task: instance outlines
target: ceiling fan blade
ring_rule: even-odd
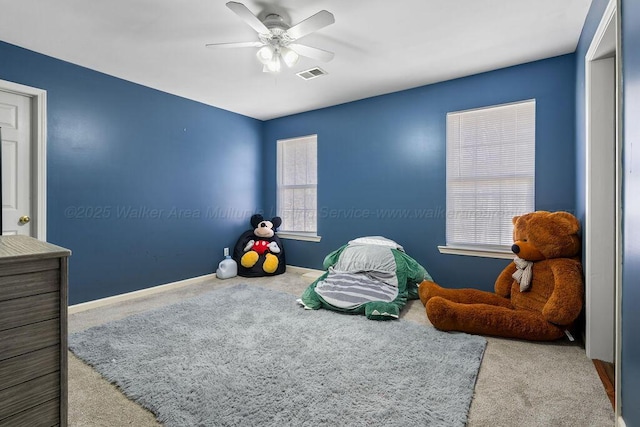
[[[254,47],[258,47],[263,46],[263,43],[258,41],[254,41],[250,42],[243,42],[221,43],[214,43],[204,45],[208,48],[231,48]]]
[[[270,34],[269,29],[242,3],[230,1],[226,3],[226,6],[234,12],[250,26],[260,34]]]
[[[334,57],[334,53],[324,50],[304,45],[293,43],[295,44],[289,44],[288,47],[300,55],[310,58],[326,62],[330,61]]]
[[[291,39],[295,40],[329,25],[334,23],[335,19],[333,14],[325,10],[322,10],[292,27],[287,30],[286,33]]]

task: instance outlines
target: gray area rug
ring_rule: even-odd
[[[248,285],[237,285],[213,291],[186,301],[135,315],[69,335],[70,350],[123,390],[128,397],[150,410],[167,426],[451,426],[465,426],[478,371],[486,345],[485,338],[464,334],[450,334],[403,320],[379,322],[326,310],[308,311],[297,305],[293,295]]]

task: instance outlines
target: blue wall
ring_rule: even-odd
[[[622,415],[628,427],[640,426],[640,309],[640,251],[640,200],[638,196],[640,192],[640,157],[637,150],[640,144],[640,4],[637,0],[621,0],[622,23],[623,106],[624,137],[623,202],[623,243],[624,247],[623,262],[622,309],[622,378],[621,382],[622,404]],[[636,153],[632,153],[634,144]]]
[[[493,259],[440,254],[436,247],[445,243],[446,198],[445,177],[446,152],[445,146],[446,112],[461,110],[533,98],[537,100],[536,151],[536,209],[574,211],[575,193],[575,107],[575,58],[573,54],[554,58],[300,114],[266,122],[264,132],[265,211],[273,214],[275,210],[276,158],[276,140],[318,133],[318,233],[323,237],[320,243],[286,240],[288,264],[320,269],[325,255],[354,237],[365,235],[383,235],[404,245],[407,252],[424,265],[437,282],[453,287],[472,286],[492,291],[495,278],[509,261]]]
[[[262,122],[128,82],[7,44],[0,42],[0,79],[48,90],[48,241],[71,249],[69,296],[72,304],[214,272],[225,246],[232,246],[240,233],[249,227],[249,216],[261,203],[259,178],[261,173],[260,153]]]

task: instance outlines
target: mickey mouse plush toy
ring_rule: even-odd
[[[234,257],[239,265],[238,275],[246,277],[255,277],[259,276],[280,274],[284,273],[286,266],[284,256],[284,252],[281,241],[275,233],[276,229],[281,225],[282,221],[280,217],[275,217],[270,220],[265,220],[261,214],[254,214],[250,220],[253,230],[249,230],[242,234],[238,240],[234,249]]]

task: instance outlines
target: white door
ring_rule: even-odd
[[[31,151],[32,147],[31,132],[31,97],[0,91],[0,124],[2,136],[2,225],[2,235],[9,235],[19,234],[24,235],[32,235],[31,228],[32,213],[31,208],[32,187],[31,178]]]

